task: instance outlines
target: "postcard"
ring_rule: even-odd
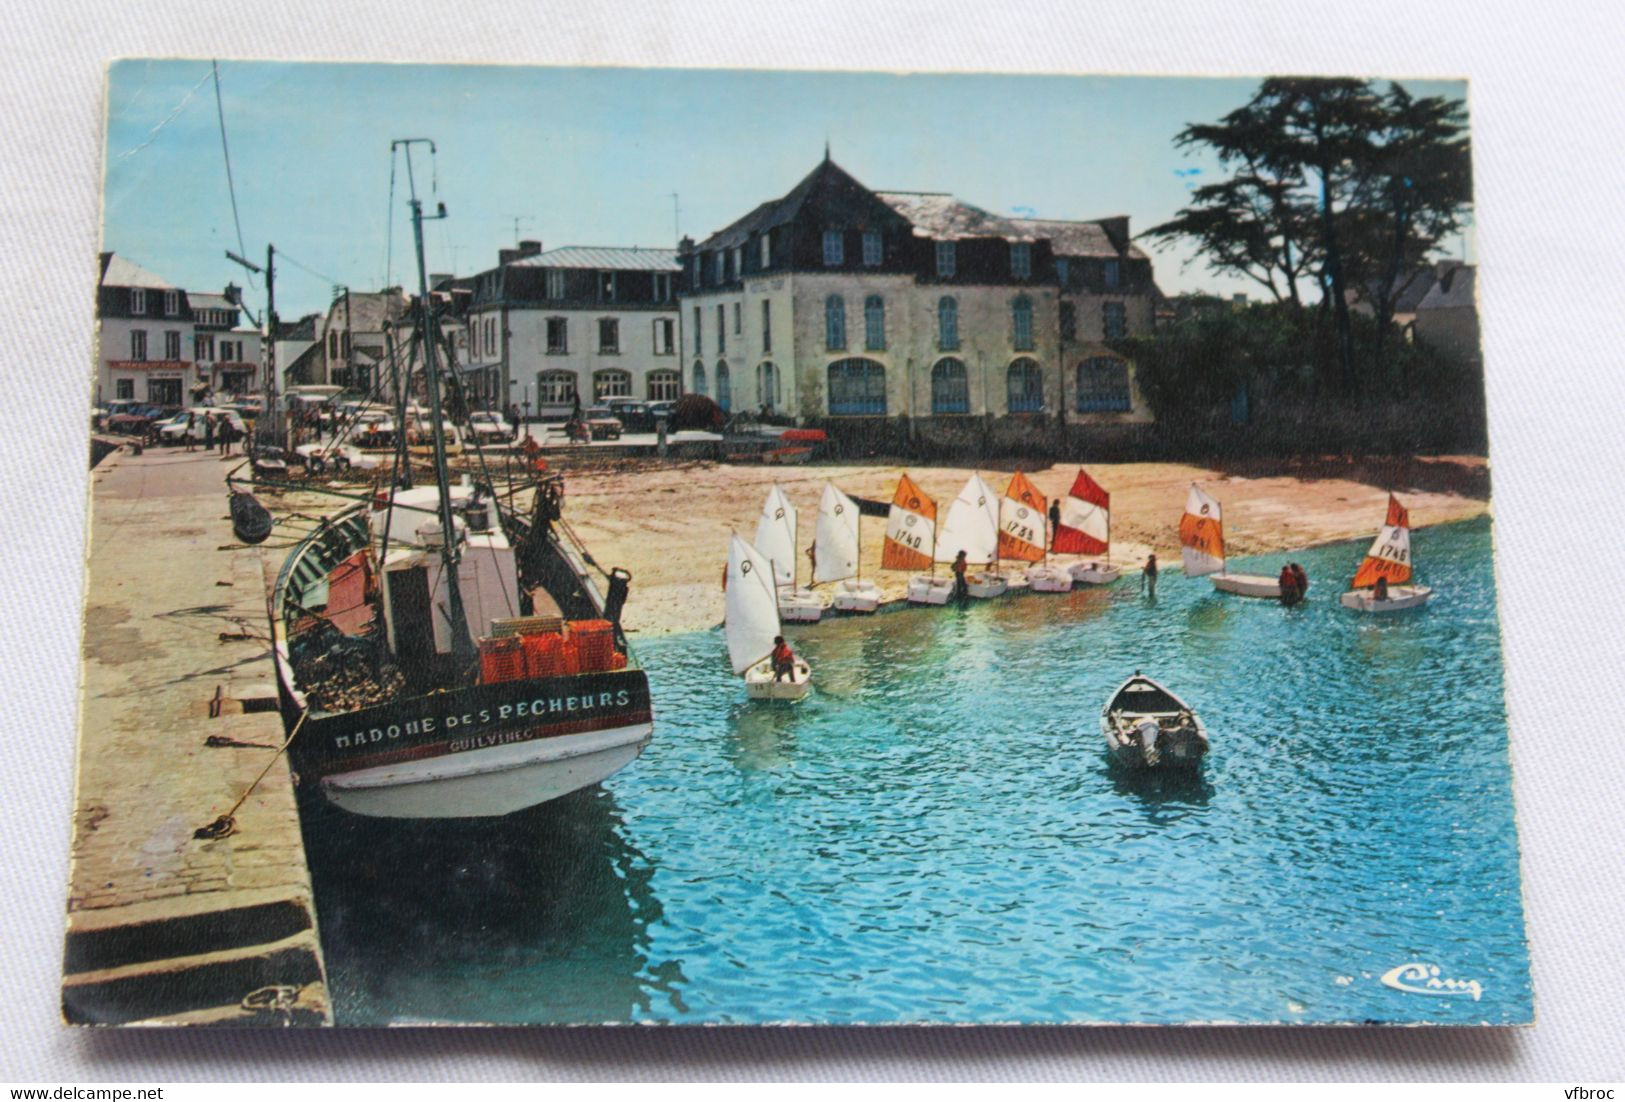
[[[1231,79],[538,68],[125,60],[108,68],[82,711],[62,993],[64,1019],[80,1024],[1525,1024],[1534,1016],[1503,696],[1465,82],[1322,77]]]

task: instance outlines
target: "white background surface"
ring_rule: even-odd
[[[0,130],[2,311],[0,315],[0,688],[3,692],[0,911],[6,992],[0,1006],[0,1080],[75,1081],[494,1078],[933,1078],[1625,1080],[1625,689],[1625,586],[1618,567],[1625,530],[1620,497],[1625,371],[1620,350],[1625,157],[1618,55],[1625,25],[1616,3],[1363,2],[1312,15],[1308,4],[1257,0],[1018,4],[833,2],[620,3],[613,8],[475,0],[263,5],[196,2],[7,4]],[[56,1024],[82,584],[86,432],[100,169],[102,65],[115,56],[173,56],[696,66],[1234,74],[1321,72],[1469,78],[1477,176],[1479,285],[1488,367],[1495,513],[1515,776],[1539,1023],[1533,1030],[695,1029],[301,1033],[70,1031]]]

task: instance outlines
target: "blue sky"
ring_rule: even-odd
[[[433,137],[438,157],[413,156],[420,196],[446,202],[450,218],[427,226],[428,270],[467,274],[490,267],[517,234],[554,247],[573,244],[669,246],[674,242],[673,192],[678,193],[681,232],[700,238],[791,187],[821,159],[826,138],[837,163],[876,189],[945,191],[995,212],[1077,219],[1128,213],[1135,233],[1171,216],[1218,167],[1211,159],[1174,149],[1171,138],[1188,122],[1212,120],[1247,100],[1253,79],[1156,78],[267,63],[229,62],[220,67],[222,102],[243,239],[249,256],[261,261],[268,241],[286,256],[277,276],[278,312],[287,319],[327,306],[333,282],[361,289],[414,280],[403,162],[390,209],[391,138]],[[208,60],[116,62],[109,70],[103,245],[182,287],[214,290],[245,275],[223,255],[238,248]],[[1180,248],[1152,253],[1159,284],[1168,292],[1262,290],[1248,281],[1221,278]],[[1405,84],[1415,93],[1466,97],[1462,83],[1417,81]],[[264,284],[256,279],[248,301],[258,309]]]

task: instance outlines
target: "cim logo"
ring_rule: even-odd
[[[1477,980],[1460,980],[1444,977],[1439,966],[1423,962],[1411,962],[1392,968],[1380,977],[1380,982],[1393,989],[1409,993],[1444,996],[1460,994],[1470,994],[1474,1001],[1479,1001],[1484,990]]]

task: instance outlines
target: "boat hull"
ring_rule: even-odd
[[[975,573],[967,575],[967,591],[970,597],[978,599],[989,599],[1003,596],[1009,589],[1008,579],[1003,575],[991,573]]]
[[[872,581],[860,579],[846,579],[836,584],[832,599],[832,606],[836,611],[856,613],[874,613],[880,605],[880,590]]]
[[[1052,593],[1064,593],[1072,590],[1075,578],[1072,572],[1062,567],[1043,565],[1032,567],[1026,571],[1026,579],[1029,587],[1033,592]]]
[[[953,595],[954,583],[951,577],[940,577],[928,575],[916,575],[909,580],[906,595],[908,602],[916,604],[935,605],[946,605]]]
[[[792,676],[788,679],[775,681],[771,661],[765,660],[746,670],[744,677],[748,699],[758,700],[799,701],[807,695],[811,687],[810,668],[805,662],[798,659],[794,664]]]
[[[1095,562],[1074,564],[1070,569],[1070,575],[1076,583],[1088,585],[1106,585],[1117,581],[1121,576],[1122,571],[1120,566]]]
[[[1341,595],[1340,602],[1342,606],[1359,612],[1380,614],[1417,608],[1426,604],[1433,592],[1429,586],[1390,586],[1388,599],[1384,601],[1376,600],[1371,590],[1360,589],[1346,592]]]
[[[1257,598],[1280,599],[1281,590],[1278,578],[1260,575],[1217,573],[1209,576],[1214,588],[1218,591],[1240,596]]]
[[[1170,771],[1192,771],[1200,768],[1209,750],[1207,731],[1201,719],[1181,699],[1152,679],[1137,674],[1120,685],[1108,699],[1100,714],[1100,728],[1113,763],[1134,769],[1152,769]],[[1142,720],[1171,721],[1182,715],[1188,719],[1188,724],[1177,724],[1174,730],[1158,730],[1153,752],[1149,752],[1133,728]],[[1138,696],[1149,702],[1137,705],[1134,700]]]
[[[781,621],[790,622],[816,622],[821,619],[824,606],[816,593],[806,589],[780,591],[778,598],[778,608]]]

